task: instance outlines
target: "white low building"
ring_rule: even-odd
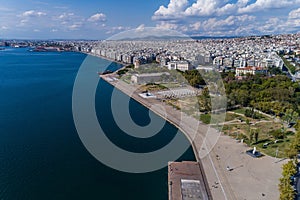
[[[162,76],[165,75],[165,76],[169,76],[170,74],[166,72],[162,73],[151,73],[139,74],[135,74],[131,76],[131,82],[137,84],[143,84],[159,82],[162,80]]]
[[[268,71],[266,71],[268,70],[262,67],[249,67],[251,66],[248,67],[236,68],[236,76],[244,76],[248,74],[252,75],[261,74],[267,74]]]
[[[184,60],[180,60],[182,61],[172,61],[168,62],[168,69],[171,70],[178,70],[183,71],[192,70],[193,68],[189,62]]]

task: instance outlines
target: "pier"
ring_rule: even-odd
[[[168,174],[169,196],[169,200],[208,200],[212,199],[208,193],[207,190],[206,178],[201,169],[200,163],[196,162],[185,161],[183,162],[168,162]]]

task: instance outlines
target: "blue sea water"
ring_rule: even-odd
[[[102,199],[115,200],[120,199],[141,200],[166,200],[168,195],[167,174],[167,167],[154,172],[139,174],[133,174],[121,172],[107,167],[90,155],[81,142],[75,128],[72,113],[72,93],[74,81],[78,70],[86,55],[74,52],[30,52],[25,49],[8,48],[0,52],[0,200],[53,199]],[[107,136],[122,148],[138,152],[156,149],[171,141],[178,130],[174,127],[167,123],[158,136],[151,139],[135,139],[125,136],[114,122],[110,108],[110,100],[113,87],[101,80],[98,86],[96,97],[96,108],[99,120],[108,131]],[[149,123],[148,110],[132,99],[130,107],[132,116],[138,124],[143,125]],[[98,58],[94,58],[93,62],[99,67],[99,71],[104,71],[108,65],[111,70],[119,69],[120,65]],[[179,160],[195,160],[194,155],[190,147]],[[187,140],[183,135],[181,140]]]

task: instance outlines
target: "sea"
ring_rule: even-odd
[[[79,68],[88,55],[76,52],[31,52],[26,48],[8,48],[0,51],[0,200],[33,200],[86,199],[117,200],[121,199],[136,200],[168,200],[168,194],[167,167],[149,173],[127,173],[113,169],[103,164],[92,156],[86,149],[79,138],[74,124],[72,112],[72,94],[74,82]],[[99,121],[107,130],[106,135],[115,144],[128,151],[141,152],[155,150],[170,142],[176,134],[181,134],[183,140],[187,140],[175,127],[167,122],[157,136],[148,139],[132,138],[122,132],[114,121],[110,107],[111,97],[114,87],[99,79],[95,100],[95,107]],[[130,113],[134,121],[141,126],[145,126],[150,123],[149,110],[131,98],[130,103]],[[100,58],[94,57],[93,62],[99,69],[93,74],[97,77],[97,71],[116,70],[122,66]],[[195,160],[191,146],[178,160]],[[121,96],[126,96],[119,91]]]

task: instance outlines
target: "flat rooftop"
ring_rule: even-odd
[[[141,77],[153,77],[165,75],[169,76],[170,74],[167,72],[162,72],[160,73],[147,73],[139,74],[135,74],[132,76]]]
[[[201,165],[197,162],[183,161],[185,162],[168,162],[168,172],[169,194],[169,200],[208,200],[212,199],[208,193],[207,186],[204,174],[201,169]]]

